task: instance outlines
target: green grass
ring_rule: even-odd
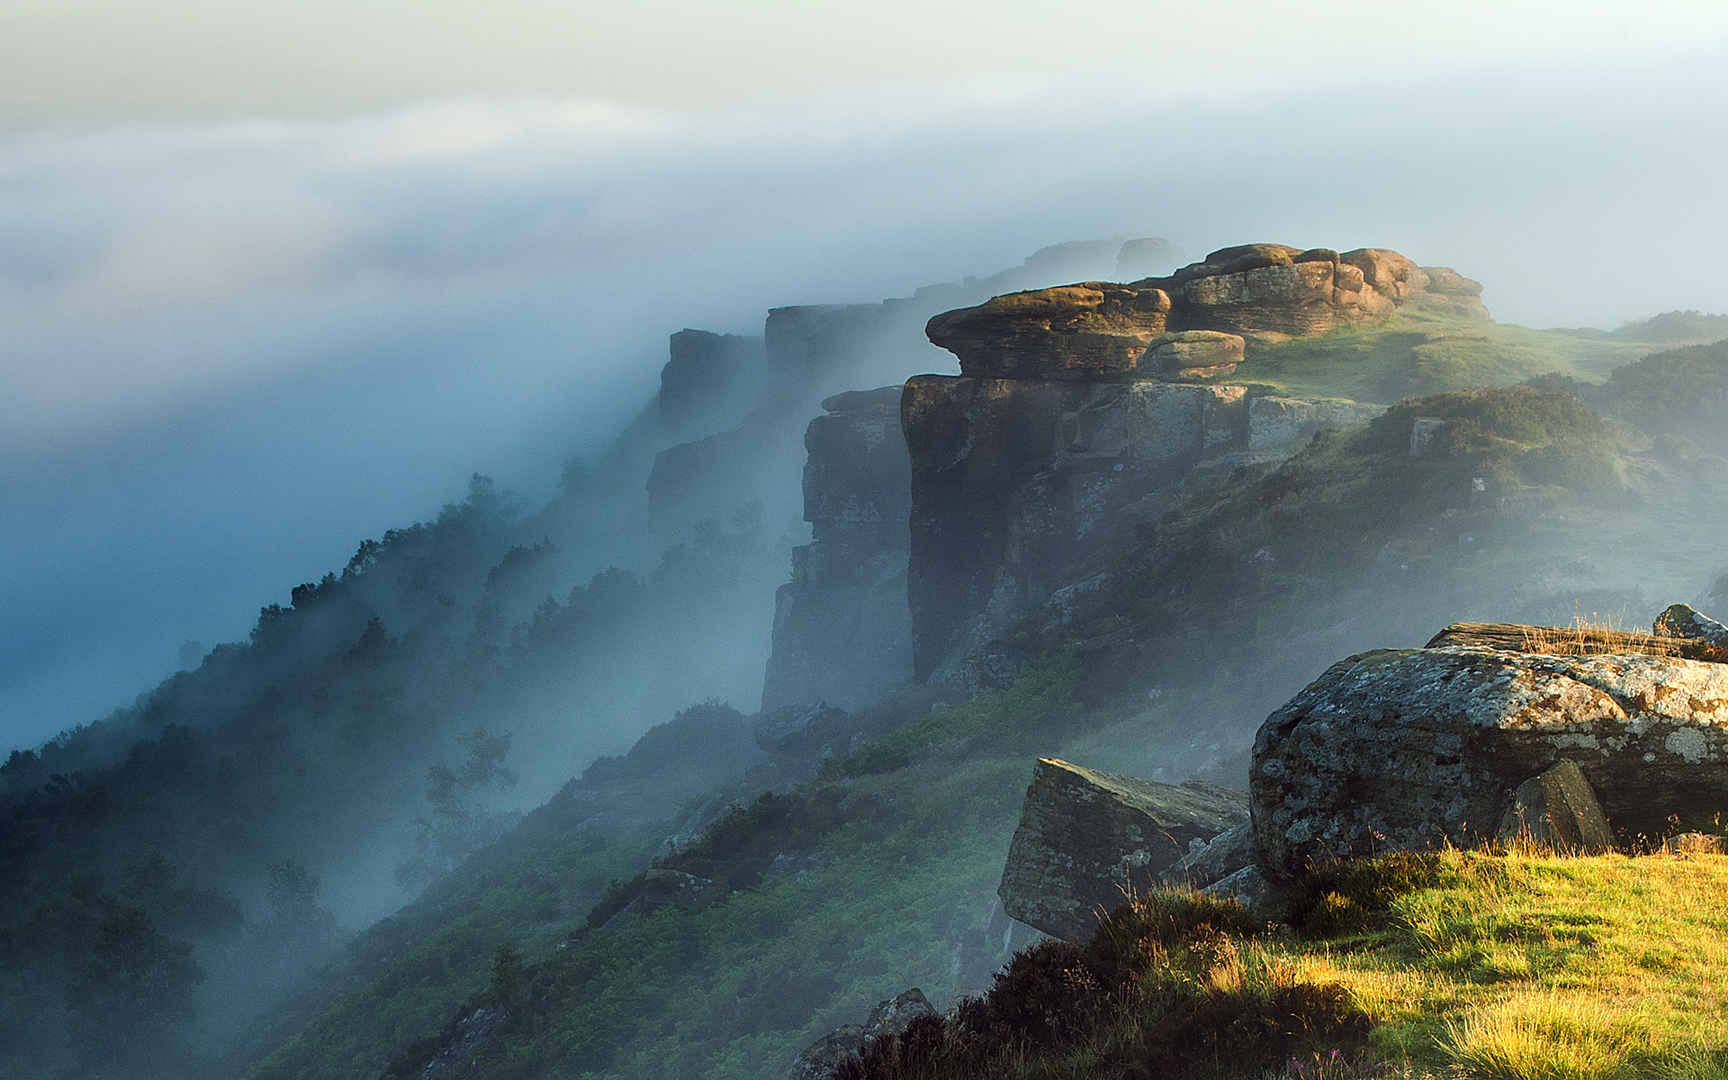
[[[1194,1080],[1246,1077],[1331,1078],[1383,1076],[1493,1080],[1703,1080],[1728,1075],[1728,858],[1714,855],[1567,858],[1544,853],[1447,852],[1364,861],[1320,877],[1297,896],[1296,933],[1254,926],[1229,905],[1182,893],[1151,893],[1114,915],[1090,944],[1045,946],[1020,956],[986,999],[962,1008],[958,1021],[911,1033],[901,1045],[883,1046],[853,1073],[854,1080],[1124,1078],[1144,1076],[1177,1045],[1182,1054],[1166,1063]]]
[[[1346,328],[1324,335],[1280,343],[1251,345],[1245,362],[1227,378],[1229,382],[1262,384],[1289,396],[1347,398],[1367,402],[1391,403],[1407,397],[1425,396],[1484,386],[1505,386],[1552,372],[1599,383],[1613,368],[1636,360],[1654,351],[1649,343],[1457,319],[1420,312],[1401,312],[1387,323],[1367,329]]]
[[[906,769],[890,784],[873,783],[872,800],[888,799],[892,809],[843,825],[821,840],[837,856],[824,867],[772,878],[701,912],[661,911],[619,930],[600,932],[546,958],[529,975],[528,1005],[519,1012],[481,1075],[489,1077],[703,1077],[715,1080],[754,1080],[777,1069],[805,1045],[839,1024],[858,1021],[875,1003],[916,984],[938,1001],[964,990],[954,969],[956,937],[975,912],[956,911],[955,898],[992,896],[1024,790],[1026,763],[998,760],[934,772]]]

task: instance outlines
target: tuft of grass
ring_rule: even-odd
[[[1650,1018],[1606,1002],[1544,989],[1518,991],[1503,1001],[1470,1009],[1463,1017],[1446,1020],[1439,1041],[1440,1050],[1469,1075],[1488,1080],[1636,1080],[1668,1073],[1678,1060],[1672,1051],[1665,1052]]]

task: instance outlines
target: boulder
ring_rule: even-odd
[[[1100,915],[1120,905],[1128,894],[1151,887],[1189,852],[1191,841],[1207,841],[1247,819],[1246,794],[1193,781],[1180,785],[1161,784],[1089,769],[1057,759],[1041,758],[1036,764],[997,893],[1009,915],[1055,937],[1084,941],[1096,928]]]
[[[805,759],[815,759],[835,753],[849,752],[851,735],[857,729],[853,717],[843,710],[821,703],[783,706],[760,714],[753,723],[753,736],[757,745],[767,753]]]
[[[803,1050],[782,1073],[783,1080],[832,1080],[846,1061],[858,1058],[862,1054],[864,1029],[857,1024],[843,1026],[818,1039]]]
[[[1366,284],[1394,302],[1404,302],[1428,287],[1430,277],[1416,263],[1400,253],[1385,249],[1362,248],[1341,254],[1339,262],[1359,269]]]
[[[1656,836],[1667,833],[1669,816],[1708,820],[1728,804],[1728,666],[1673,657],[1632,654],[1557,656],[1470,647],[1442,647],[1418,650],[1376,650],[1337,663],[1266,720],[1255,738],[1250,786],[1258,863],[1273,880],[1294,878],[1314,859],[1357,856],[1390,849],[1428,849],[1444,843],[1467,846],[1494,834],[1524,781],[1568,760],[1576,762],[1618,834]]]
[[[1675,604],[1664,610],[1654,621],[1653,630],[1656,637],[1680,639],[1695,648],[1701,646],[1706,652],[1700,659],[1728,661],[1728,626],[1701,614],[1686,604]]]
[[[1132,373],[1150,341],[1165,331],[1172,298],[1161,289],[1099,282],[1089,282],[998,296],[978,306],[939,314],[928,322],[926,332],[931,342],[956,354],[964,375],[1007,378],[1100,379]]]
[[[914,1021],[924,1018],[934,1018],[940,1015],[919,988],[912,988],[891,999],[878,1003],[869,1014],[863,1029],[863,1044],[867,1047],[879,1039],[902,1036]]]
[[[1222,899],[1233,899],[1251,911],[1268,914],[1276,910],[1281,895],[1257,866],[1249,865],[1201,889],[1201,894]]]
[[[1253,831],[1250,823],[1245,821],[1222,832],[1203,845],[1196,847],[1165,873],[1165,880],[1172,884],[1185,884],[1200,888],[1210,886],[1253,865],[1255,856]]]
[[[1361,285],[1356,275],[1346,270],[1341,277],[1336,263],[1315,261],[1266,265],[1238,270],[1239,263],[1225,267],[1223,272],[1195,277],[1184,282],[1176,296],[1176,325],[1185,328],[1204,328],[1239,333],[1267,331],[1298,336],[1316,336],[1345,325],[1382,319],[1395,310],[1393,302],[1372,288]]]
[[[1239,335],[1207,330],[1190,330],[1161,335],[1150,342],[1136,367],[1143,373],[1176,378],[1210,378],[1229,374],[1244,360],[1245,342]]]
[[[919,988],[913,988],[874,1006],[864,1026],[845,1025],[817,1040],[800,1053],[782,1074],[783,1080],[832,1080],[846,1062],[859,1058],[868,1047],[879,1039],[903,1035],[913,1022],[926,1017],[935,1018],[940,1016]]]
[[[1526,781],[1516,789],[1513,803],[1503,816],[1498,835],[1501,840],[1511,842],[1524,840],[1565,853],[1600,854],[1613,849],[1613,835],[1590,784],[1576,763],[1567,760]]]

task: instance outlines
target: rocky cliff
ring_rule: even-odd
[[[851,710],[870,705],[911,681],[911,627],[906,598],[910,465],[899,422],[899,386],[836,395],[822,402],[825,413],[811,421],[804,437],[807,455],[803,481],[804,515],[812,529],[812,542],[792,551],[792,580],[778,589],[772,651],[765,678],[762,707],[765,711],[796,703],[825,701]]]
[[[919,375],[908,382],[900,408],[912,460],[909,589],[917,677],[973,686],[999,679],[983,650],[1023,615],[1063,590],[1087,589],[1086,563],[1114,545],[1131,543],[1136,527],[1167,512],[1198,464],[1261,461],[1292,453],[1319,429],[1366,419],[1380,408],[1344,401],[1306,401],[1268,393],[1265,388],[1219,382],[1243,361],[1250,341],[1274,341],[1386,318],[1406,304],[1481,315],[1478,285],[1445,268],[1422,268],[1396,252],[1362,248],[1348,253],[1262,244],[1223,249],[1169,276],[1123,284],[1092,282],[1002,296],[975,307],[937,315],[928,325],[929,337],[959,357],[962,376]]]

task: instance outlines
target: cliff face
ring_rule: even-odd
[[[916,376],[905,385],[901,418],[912,459],[909,588],[917,678],[970,686],[995,681],[983,650],[1024,614],[1067,591],[1089,588],[1088,561],[1134,539],[1137,527],[1170,509],[1196,465],[1267,459],[1293,452],[1319,428],[1365,419],[1379,407],[1273,396],[1258,388],[1212,381],[1232,373],[1245,356],[1245,339],[1275,341],[1383,319],[1405,304],[1482,315],[1477,285],[1444,268],[1424,269],[1395,252],[1368,248],[1346,253],[1265,244],[1223,249],[1169,276],[1125,284],[1093,282],[1004,296],[931,319],[929,337],[958,355],[963,376]]]
[[[899,386],[837,395],[822,402],[825,413],[811,421],[804,437],[807,454],[803,484],[805,518],[812,526],[813,542],[792,551],[792,581],[778,589],[772,651],[765,678],[762,708],[769,710],[796,703],[824,701],[852,710],[868,706],[911,680],[911,628],[906,599],[907,523],[910,506],[910,464],[899,421]]]
[[[922,287],[909,296],[862,304],[794,305],[769,310],[760,339],[687,330],[674,334],[657,407],[661,430],[682,441],[659,450],[646,483],[654,530],[670,540],[703,519],[725,520],[744,503],[758,502],[770,521],[796,519],[797,505],[785,495],[797,491],[798,441],[820,400],[852,389],[902,382],[909,374],[941,364],[941,354],[926,341],[924,326],[932,314],[1009,290],[1109,271],[1140,271],[1173,260],[1172,250],[1166,241],[1151,238],[1128,241],[1077,242],[1040,249],[1018,267],[985,277]]]

